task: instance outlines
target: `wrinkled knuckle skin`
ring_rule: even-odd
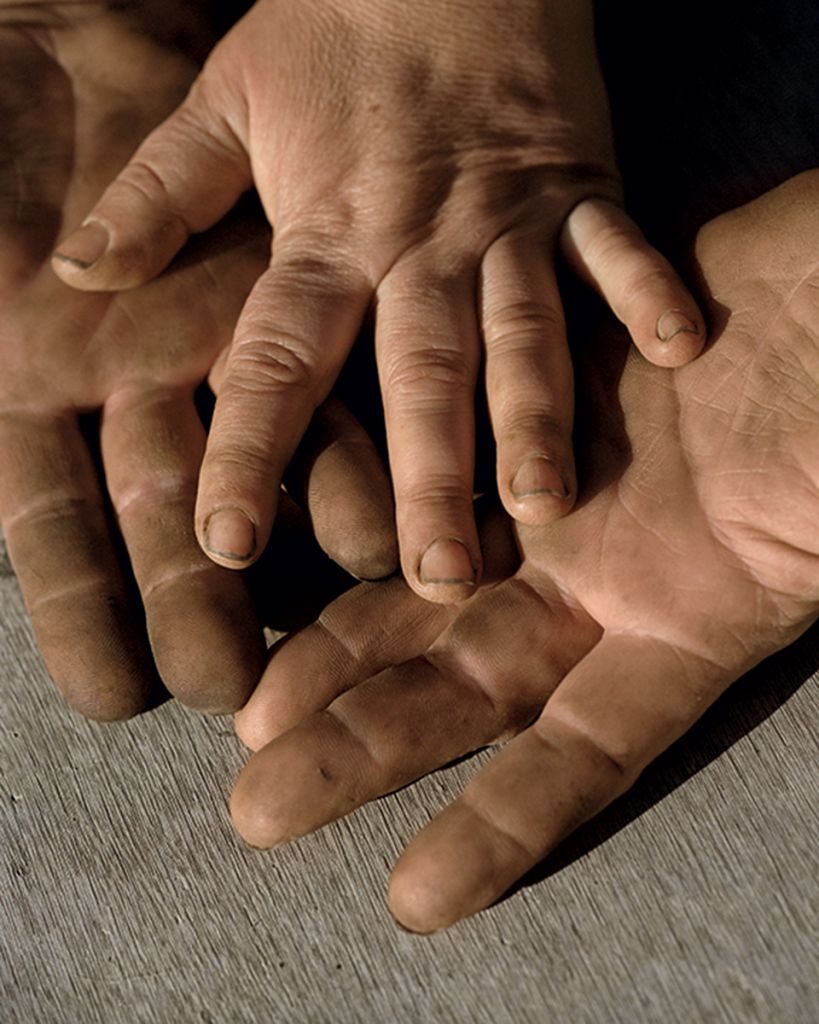
[[[261,337],[250,335],[238,341],[230,357],[229,374],[230,387],[254,394],[264,394],[294,389],[311,391],[316,381],[316,368],[304,349],[304,343],[297,339]]]
[[[466,357],[458,352],[431,349],[423,352],[402,353],[394,357],[386,368],[384,376],[384,389],[399,399],[421,401],[425,399],[435,400],[440,398],[470,394],[474,386],[474,371]]]
[[[259,478],[266,479],[274,475],[277,469],[277,462],[272,452],[254,436],[246,435],[239,440],[224,441],[213,445],[207,456],[208,467],[211,473],[216,471],[226,474],[234,473],[241,478]]]
[[[536,301],[520,302],[498,304],[488,309],[484,317],[483,328],[487,343],[495,349],[503,352],[528,351],[534,347],[539,348],[545,339],[565,334],[564,318],[561,311]]]
[[[635,272],[625,281],[620,298],[621,304],[627,315],[645,299],[653,294],[659,294],[673,286],[673,276],[666,270],[659,267],[652,268]]]

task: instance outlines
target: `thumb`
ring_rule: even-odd
[[[229,128],[229,110],[224,109],[225,91],[214,89],[206,69],[195,83],[183,104],[146,138],[129,163],[106,190],[81,226],[60,243],[51,260],[54,271],[65,283],[82,290],[118,290],[138,286],[162,272],[191,234],[205,230],[224,216],[253,181],[243,141]]]

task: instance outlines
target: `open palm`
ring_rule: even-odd
[[[392,880],[390,902],[398,921],[421,932],[440,928],[491,903],[567,834],[627,789],[646,765],[689,727],[733,679],[804,632],[819,613],[819,265],[819,172],[810,172],[707,226],[698,237],[696,256],[718,330],[713,347],[695,365],[663,371],[626,352],[610,332],[583,368],[583,488],[574,514],[545,528],[515,526],[522,563],[514,576],[484,591],[459,613],[424,606],[397,582],[352,591],[275,654],[259,688],[236,720],[241,737],[258,751],[238,781],[231,806],[237,828],[253,845],[266,846],[298,836],[479,746],[514,736],[450,806],[419,834],[400,859]]]
[[[141,709],[158,675],[172,692],[200,710],[225,711],[241,707],[263,666],[264,638],[241,577],[220,568],[202,554],[193,532],[194,499],[206,435],[193,396],[229,344],[244,301],[266,263],[270,232],[254,213],[238,214],[188,248],[164,276],[125,294],[82,293],[63,285],[50,268],[49,255],[59,232],[78,224],[148,131],[180,101],[198,66],[177,44],[158,41],[180,12],[163,15],[160,24],[142,25],[102,4],[83,5],[67,15],[60,5],[43,3],[20,24],[13,8],[0,8],[0,122],[5,140],[0,172],[0,519],[41,650],[52,675],[73,706],[94,718],[120,718]],[[334,500],[333,523],[318,531],[333,555],[351,548],[345,532],[358,511],[367,522],[371,547],[346,562],[361,574],[392,571],[396,557],[389,484],[373,447],[343,410],[336,407],[322,443],[335,452],[329,459],[314,450],[311,461],[335,496],[340,472],[346,473],[347,517]],[[343,437],[354,445],[358,476],[350,471],[350,451],[330,443]],[[98,440],[104,479],[100,479],[93,454]],[[195,38],[202,25],[196,21],[182,38]],[[83,414],[100,418],[84,431]],[[120,558],[120,536],[128,553]]]

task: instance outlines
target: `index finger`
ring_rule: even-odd
[[[254,287],[239,322],[220,388],[200,477],[196,509],[196,531],[204,552],[220,565],[236,569],[251,564],[266,546],[275,515],[281,478],[318,405],[327,395],[357,334],[371,294],[367,281],[352,268],[297,254],[279,254]]]

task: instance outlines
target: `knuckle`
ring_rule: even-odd
[[[279,328],[276,337],[265,336],[251,326],[250,333],[237,340],[231,353],[225,390],[234,389],[256,395],[295,389],[310,391],[314,386],[317,374],[314,359],[305,342],[300,337],[284,335]]]
[[[500,405],[496,433],[499,443],[521,445],[539,450],[545,445],[552,451],[561,451],[568,447],[571,433],[571,418],[568,414],[562,419],[555,409],[555,401],[550,406],[545,395],[538,403],[530,402],[525,403],[511,395],[509,401]]]
[[[625,279],[621,288],[620,303],[626,314],[637,304],[650,295],[666,291],[673,285],[674,281],[673,277],[666,268],[641,261],[641,265],[633,270]]]
[[[328,213],[320,229],[303,223],[296,229],[284,230],[274,239],[274,261],[271,267],[271,281],[276,289],[284,288],[287,294],[295,292],[301,297],[329,298],[338,301],[353,300],[363,289],[368,287],[366,274],[358,262],[358,250],[351,242],[352,235],[346,224],[334,225],[339,214]]]
[[[249,480],[270,479],[275,472],[277,464],[273,457],[272,448],[268,448],[260,438],[248,432],[244,437],[235,439],[221,439],[212,442],[206,460],[207,468],[212,480],[215,475],[236,478],[245,481]],[[203,463],[203,476],[206,467]]]
[[[542,347],[543,339],[566,333],[562,310],[536,300],[519,300],[494,304],[486,310],[483,320],[485,343],[497,352],[515,353]]]
[[[114,186],[134,194],[141,205],[149,208],[154,219],[184,222],[178,211],[163,177],[149,161],[136,157],[126,168]],[[157,209],[162,213],[157,217]]]
[[[461,477],[452,473],[427,473],[423,478],[409,482],[402,487],[396,484],[396,503],[401,506],[405,515],[417,516],[419,506],[426,512],[439,511],[454,512],[465,515],[472,515],[473,496],[471,486]]]
[[[627,254],[636,247],[642,249],[645,243],[636,225],[620,223],[610,223],[599,227],[583,245],[584,254],[591,262],[606,267],[616,264]]]
[[[587,723],[581,723],[573,711],[563,708],[559,701],[553,701],[535,725],[536,733],[543,739],[548,739],[549,731],[556,731],[561,738],[559,742],[566,749],[571,751],[572,758],[596,768],[602,763],[615,779],[621,783],[631,782],[641,767],[640,750],[623,735],[603,735],[598,728],[593,728]]]
[[[471,393],[474,386],[475,370],[471,362],[462,351],[440,348],[417,350],[403,350],[399,348],[392,355],[384,369],[384,387],[398,400],[418,400],[435,402],[443,398],[449,399],[453,396],[461,397]]]

